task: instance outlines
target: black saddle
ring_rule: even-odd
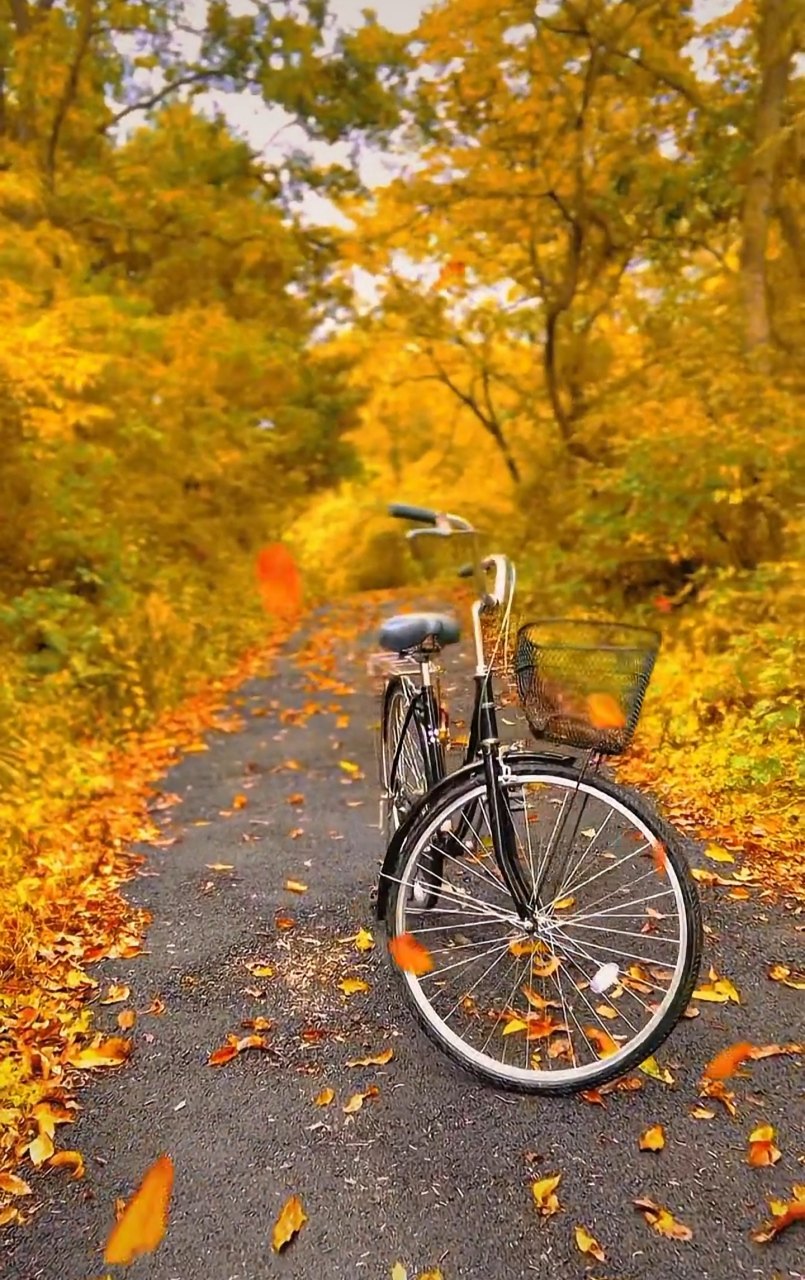
[[[458,642],[460,638],[460,629],[458,621],[450,616],[436,613],[414,613],[393,616],[382,624],[379,634],[379,644],[383,650],[401,654],[423,649],[427,647],[436,650]]]

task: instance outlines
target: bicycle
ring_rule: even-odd
[[[472,611],[476,664],[473,712],[464,762],[454,773],[446,771],[444,718],[433,686],[433,658],[461,637],[457,620],[442,614],[402,614],[383,623],[379,640],[386,657],[381,732],[381,770],[390,835],[378,883],[375,912],[386,925],[391,951],[416,955],[398,967],[407,1001],[426,1032],[450,1058],[488,1083],[531,1094],[564,1094],[598,1087],[643,1063],[666,1040],[684,1013],[698,977],[702,945],[701,908],[677,834],[640,798],[597,773],[604,758],[621,753],[631,740],[660,643],[657,632],[618,624],[550,619],[524,624],[511,636],[515,570],[506,556],[495,554],[459,571],[480,583]],[[586,752],[584,759],[554,750],[505,748],[499,738],[493,674],[506,673],[536,739]],[[478,534],[469,521],[453,515],[395,503],[389,514],[427,526],[408,534]],[[490,616],[497,627],[492,652],[487,655],[485,639]],[[487,591],[483,575],[495,571],[495,587]],[[590,935],[600,926],[606,941],[596,944]],[[495,995],[488,989],[503,976],[503,986]],[[410,767],[418,770],[415,789],[410,786]]]

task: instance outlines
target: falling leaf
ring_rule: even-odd
[[[663,1149],[665,1145],[665,1133],[662,1125],[655,1125],[646,1130],[640,1137],[638,1145],[641,1151],[646,1151],[657,1152]]]
[[[301,578],[292,554],[283,543],[272,543],[261,549],[258,554],[256,568],[259,589],[263,607],[268,615],[288,621],[297,615],[301,607]]]
[[[599,729],[620,728],[626,725],[627,721],[623,711],[615,698],[605,693],[594,693],[588,697],[587,702],[588,715],[592,726]]]
[[[559,1211],[559,1203],[556,1191],[562,1177],[561,1173],[532,1183],[532,1193],[535,1205],[539,1213],[544,1216],[551,1216]]]
[[[158,1247],[167,1229],[169,1216],[169,1205],[173,1184],[174,1170],[171,1158],[163,1154],[147,1171],[139,1187],[128,1203],[109,1235],[104,1253],[104,1259],[108,1265],[130,1265],[138,1255],[152,1252]]]
[[[135,1026],[137,1016],[135,1010],[124,1010],[119,1013],[117,1017],[117,1023],[121,1030],[130,1030]]]
[[[0,1173],[0,1191],[6,1194],[14,1196],[26,1196],[32,1194],[31,1188],[23,1179],[12,1173],[7,1172],[5,1173]]]
[[[781,1157],[781,1153],[774,1143],[775,1131],[772,1125],[761,1125],[754,1129],[749,1138],[749,1148],[746,1162],[753,1167],[766,1167],[775,1164]]]
[[[402,933],[391,939],[388,944],[389,951],[393,959],[399,968],[416,976],[423,976],[432,970],[434,966],[432,957],[426,947],[421,943],[410,933]]]
[[[67,1059],[68,1064],[79,1069],[92,1069],[106,1067],[116,1067],[122,1065],[129,1057],[133,1049],[133,1041],[122,1037],[110,1037],[110,1038],[71,1053]]]
[[[640,1064],[639,1069],[653,1078],[670,1085],[674,1084],[674,1078],[668,1069],[661,1066],[652,1055]]]
[[[78,1151],[72,1150],[61,1150],[53,1155],[48,1163],[48,1168],[57,1168],[64,1167],[73,1169],[72,1176],[73,1180],[79,1180],[83,1178],[85,1173],[84,1163],[82,1154]]]
[[[394,1056],[394,1051],[391,1046],[385,1050],[375,1055],[362,1058],[348,1060],[346,1065],[349,1067],[382,1066],[388,1064]]]
[[[371,986],[363,979],[356,977],[347,977],[338,983],[338,987],[348,996],[369,991]]]
[[[123,1002],[129,998],[130,994],[130,987],[126,985],[111,984],[105,997],[100,1000],[100,1004],[106,1005],[119,1002]]]
[[[770,979],[777,981],[793,989],[800,990],[805,990],[805,973],[801,973],[793,971],[787,966],[780,964],[773,964],[768,971],[768,975]]]
[[[713,861],[721,863],[734,863],[735,860],[734,855],[716,845],[710,844],[704,850],[705,856]]]
[[[576,1243],[579,1250],[584,1254],[588,1254],[592,1256],[600,1262],[605,1262],[605,1254],[603,1248],[584,1226],[577,1225],[574,1231]]]
[[[308,890],[308,886],[302,882],[291,879],[285,880],[284,888],[288,891],[300,894],[306,893]]]
[[[724,1049],[704,1067],[703,1077],[713,1080],[722,1080],[732,1077],[740,1063],[751,1057],[755,1048],[750,1042],[739,1042]]]
[[[275,1252],[279,1253],[301,1229],[304,1223],[308,1220],[298,1196],[293,1195],[286,1201],[272,1230],[272,1247]]]
[[[752,1232],[752,1239],[758,1243],[765,1243],[773,1239],[795,1221],[805,1221],[805,1185],[799,1185],[793,1187],[793,1199],[789,1202],[770,1202],[770,1207],[774,1216],[771,1222],[765,1224]]]
[[[326,1087],[318,1093],[314,1099],[315,1105],[322,1107],[330,1105],[335,1097],[335,1091],[330,1087]]]
[[[658,1205],[648,1198],[641,1198],[634,1201],[635,1207],[644,1213],[647,1222],[660,1234],[668,1238],[683,1241],[690,1241],[693,1235],[692,1230],[687,1226],[675,1220],[670,1211]]]

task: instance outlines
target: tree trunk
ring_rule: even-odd
[[[744,195],[742,223],[741,276],[745,323],[745,339],[748,352],[763,364],[767,359],[771,330],[766,277],[766,255],[772,203],[775,165],[780,143],[786,97],[793,65],[795,23],[801,16],[804,0],[762,0],[758,38],[758,52],[760,83],[753,128],[753,158]]]

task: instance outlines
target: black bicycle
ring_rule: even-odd
[[[446,717],[434,684],[435,658],[461,637],[457,619],[441,614],[403,614],[385,621],[379,634],[386,661],[381,728],[381,766],[387,843],[375,909],[386,924],[392,950],[399,960],[404,991],[424,1029],[456,1062],[496,1086],[533,1093],[569,1093],[598,1086],[647,1060],[683,1016],[698,976],[702,942],[701,908],[678,836],[642,799],[600,775],[601,761],[624,750],[632,738],[660,644],[657,632],[621,624],[554,619],[511,625],[515,572],[506,556],[475,559],[462,573],[476,575],[480,583],[472,614],[476,659],[474,704],[464,764],[450,775],[446,768]],[[508,679],[534,735],[548,749],[528,750],[503,747],[497,725],[495,673]],[[473,525],[457,516],[395,503],[389,513],[424,525],[408,534],[477,535]]]

